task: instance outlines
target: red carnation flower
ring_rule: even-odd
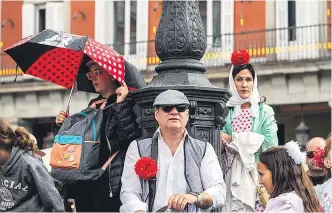
[[[324,168],[324,163],[325,151],[322,149],[318,147],[317,147],[314,152],[314,162],[317,167]]]
[[[151,178],[156,176],[158,170],[156,162],[152,159],[148,157],[143,157],[137,161],[135,165],[135,171],[138,176],[146,180],[150,179]]]
[[[245,50],[234,50],[231,57],[231,61],[232,65],[234,65],[249,64],[250,62],[250,57],[249,53]]]

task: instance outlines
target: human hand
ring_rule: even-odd
[[[197,197],[191,194],[177,194],[172,196],[171,196],[168,201],[168,208],[170,209],[174,209],[174,210],[183,212],[187,204],[196,204],[197,200]]]
[[[117,98],[116,102],[119,103],[123,102],[127,97],[129,92],[128,88],[125,82],[123,82],[123,84],[116,90]]]
[[[68,114],[62,110],[57,114],[56,119],[56,123],[57,125],[61,125],[65,120],[68,116]]]
[[[226,145],[232,141],[232,136],[229,135],[225,133],[221,133],[220,137],[221,135],[221,139],[224,144],[225,145]]]

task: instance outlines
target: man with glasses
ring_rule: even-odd
[[[159,126],[153,137],[131,142],[127,152],[124,169],[122,177],[122,187],[120,196],[122,203],[120,210],[122,212],[155,212],[162,208],[167,208],[179,211],[182,211],[189,206],[191,208],[195,206],[201,210],[208,211],[212,208],[221,206],[225,201],[225,196],[226,190],[222,172],[215,152],[212,146],[209,142],[199,140],[193,137],[187,132],[186,128],[189,116],[189,102],[186,96],[182,92],[174,90],[167,90],[158,95],[154,102],[154,114]],[[146,180],[142,178],[135,173],[135,163],[143,157],[151,157],[157,164],[158,170],[155,179],[150,180]]]
[[[324,150],[325,146],[325,141],[323,138],[319,137],[314,137],[307,142],[306,147],[306,151],[307,155],[306,159],[306,163],[308,167],[308,174],[310,178],[314,185],[321,184],[323,183],[326,176],[326,172],[325,169],[317,167],[314,162],[314,151],[318,149],[319,148]]]
[[[135,140],[139,135],[139,130],[136,122],[136,117],[132,109],[134,103],[132,99],[128,99],[128,88],[125,82],[121,85],[104,69],[97,63],[92,60],[87,63],[89,70],[85,77],[91,80],[96,92],[100,94],[97,98],[90,100],[89,107],[97,109],[99,108],[104,109],[105,106],[109,106],[103,112],[103,121],[101,127],[100,151],[99,155],[100,161],[100,165],[104,164],[110,156],[117,152],[116,156],[112,161],[111,165],[99,180],[95,181],[79,181],[74,184],[67,185],[68,198],[74,198],[77,211],[82,212],[118,212],[121,204],[119,196],[121,187],[121,176],[123,168],[126,151],[131,141]],[[68,116],[63,110],[57,115],[56,124],[60,126]],[[109,142],[110,150],[108,146]]]

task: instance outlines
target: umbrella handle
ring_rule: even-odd
[[[74,90],[75,84],[73,84],[73,85],[70,92],[67,105],[66,109],[66,113],[68,117],[69,115],[69,111],[71,98]]]
[[[70,108],[69,104],[66,108],[66,117],[69,117],[69,108]]]

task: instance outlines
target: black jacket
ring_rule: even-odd
[[[106,131],[101,131],[100,156],[100,167],[106,162],[110,155],[118,151],[118,153],[111,163],[108,170],[106,171],[98,181],[79,181],[75,184],[70,184],[67,186],[63,196],[76,199],[75,200],[77,211],[82,212],[87,212],[91,211],[96,212],[118,212],[121,205],[120,198],[121,180],[126,152],[129,145],[132,141],[139,137],[139,130],[135,115],[132,109],[134,105],[134,101],[128,97],[126,101],[120,103],[116,103],[116,95],[113,95],[108,98],[106,107],[103,113],[103,120],[101,128]],[[90,101],[89,106],[97,100],[103,99],[102,95]],[[112,197],[110,197],[110,192],[112,192]],[[97,108],[101,107],[97,104]],[[110,146],[109,150],[108,141]]]
[[[106,162],[110,155],[118,151],[119,151],[115,158],[112,161],[108,172],[109,178],[109,182],[111,190],[113,196],[117,196],[120,194],[121,186],[121,177],[123,170],[125,157],[127,149],[130,143],[134,140],[139,137],[139,130],[138,125],[136,122],[136,117],[132,109],[134,105],[134,101],[128,97],[126,101],[120,103],[116,103],[116,95],[114,94],[108,98],[106,106],[111,106],[104,110],[104,114],[103,122],[101,128],[106,130],[101,132],[101,148],[100,161],[102,166]],[[89,105],[98,100],[102,99],[102,96],[98,96],[98,97],[90,101]],[[110,144],[111,150],[109,150],[108,143]]]

